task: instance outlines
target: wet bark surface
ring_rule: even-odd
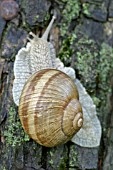
[[[109,81],[109,90],[108,88],[109,93],[106,91],[106,96],[103,95],[105,89],[100,87],[100,81],[98,76],[95,78],[97,66],[99,70],[101,60],[93,62],[98,65],[91,65],[92,70],[89,74],[89,79],[88,83],[85,82],[83,74],[77,66],[78,62],[76,56],[77,50],[82,50],[85,46],[80,45],[80,39],[87,36],[88,38],[93,40],[95,48],[90,45],[87,48],[94,50],[98,53],[103,42],[112,48],[113,44],[113,0],[93,0],[95,1],[86,0],[76,1],[79,5],[78,14],[74,16],[69,24],[67,34],[61,36],[60,32],[62,25],[65,21],[62,12],[66,5],[67,1],[62,1],[56,0],[52,1],[46,0],[33,1],[27,0],[17,0],[19,7],[19,11],[17,16],[9,21],[0,16],[0,170],[87,170],[85,169],[94,170],[102,170],[113,169],[113,121],[113,81],[112,79],[113,73],[109,73],[105,82]],[[67,44],[66,49],[68,51],[67,47],[68,45],[68,36],[72,35],[75,30],[77,36],[71,45],[72,52],[70,58],[63,59],[66,65],[72,65],[75,69],[77,73],[77,77],[79,78],[90,94],[95,93],[96,97],[100,97],[101,100],[97,106],[97,111],[102,127],[102,137],[100,146],[97,148],[84,148],[76,145],[70,142],[60,146],[52,148],[46,148],[39,145],[31,139],[27,140],[23,134],[21,126],[18,122],[17,106],[14,104],[12,96],[12,89],[14,77],[13,67],[14,65],[15,56],[20,48],[26,45],[28,33],[31,31],[40,36],[49,22],[55,10],[57,17],[53,28],[51,31],[49,39],[54,44],[57,54],[61,56],[61,48],[65,39]],[[103,101],[106,101],[106,107],[103,106]],[[12,142],[16,141],[14,147],[11,142]],[[84,39],[84,44],[88,43]],[[9,139],[6,131],[10,135]],[[106,82],[104,86],[108,86]],[[17,137],[21,135],[21,139]],[[0,4],[3,2],[0,0]],[[110,57],[108,52],[108,57]]]

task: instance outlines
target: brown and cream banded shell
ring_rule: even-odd
[[[78,92],[76,87],[73,81],[69,76],[62,72],[56,69],[45,69],[40,71],[39,71],[32,75],[28,80],[24,87],[20,98],[19,109],[19,114],[22,125],[25,130],[33,140],[42,145],[48,147],[52,147],[66,142],[72,138],[74,134],[78,132],[78,130],[82,127],[83,121],[82,109],[78,99]]]

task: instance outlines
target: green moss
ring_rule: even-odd
[[[61,35],[64,36],[67,32],[72,20],[78,17],[80,12],[80,1],[78,0],[75,1],[71,0],[67,1],[69,0],[61,0],[66,3],[65,4],[63,11],[62,12],[63,19],[62,17],[62,24],[60,29],[61,31]]]
[[[113,67],[113,48],[112,48],[108,45],[104,43],[101,45],[101,50],[99,51],[100,57],[100,61],[98,67],[98,71],[97,69],[99,76],[99,88],[105,90],[103,91],[108,91],[109,89],[109,87],[105,85],[107,84],[111,83],[110,82],[109,76],[112,75],[111,69],[112,71]]]
[[[50,166],[51,168],[49,169],[53,169],[62,170],[67,169],[68,163],[68,151],[66,146],[65,148],[61,145],[62,146],[58,146],[58,148],[54,147],[56,148],[49,148],[48,153],[47,160],[48,158],[48,170]]]
[[[48,12],[45,17],[44,21],[48,21],[50,18],[50,14]]]
[[[54,164],[53,158],[54,154],[52,150],[50,150],[49,153],[49,158],[48,163],[49,163],[52,168]]]
[[[81,1],[79,0],[74,1],[72,0],[63,0],[61,1],[65,3],[64,4],[62,12],[62,16],[63,16],[62,18],[60,30],[61,31],[61,35],[64,36],[70,35],[70,34],[70,32],[74,29],[72,28],[70,30],[71,24],[73,28],[73,24],[75,24],[76,26],[76,24],[79,19],[81,15],[82,14],[86,14],[84,15],[90,16],[90,4],[88,3],[81,3]],[[72,34],[71,37],[73,37],[73,33],[71,33]]]
[[[108,45],[104,43],[101,46],[101,48],[99,52],[100,58],[99,63],[97,68],[98,80],[98,95],[97,95],[100,100],[100,105],[98,107],[98,111],[100,116],[104,121],[102,121],[102,123],[104,122],[105,123],[104,128],[107,124],[106,123],[106,122],[108,118],[108,114],[110,111],[109,107],[109,103],[108,99],[111,95],[112,88],[111,85],[111,78],[113,75],[112,71],[113,69],[113,48]],[[104,117],[103,115],[104,113]]]
[[[82,7],[83,7],[82,11],[84,12],[82,13],[88,16],[90,16],[90,11],[89,13],[90,8],[90,4],[88,3],[83,3]]]
[[[99,115],[102,120],[107,118],[107,114],[109,110],[109,105],[108,98],[111,94],[111,82],[110,77],[112,77],[113,63],[113,48],[108,45],[104,43],[100,46],[97,45],[94,40],[89,39],[85,36],[81,35],[77,35],[79,36],[74,38],[70,36],[67,36],[67,38],[63,40],[62,46],[60,50],[59,56],[64,63],[65,63],[68,67],[71,63],[75,69],[77,76],[85,87],[89,94],[91,95],[94,102],[96,104]],[[76,32],[72,31],[74,32],[72,33],[76,35]],[[103,114],[106,115],[103,119]],[[72,63],[71,59],[72,60],[74,61]]]
[[[33,22],[36,22],[39,17],[39,15],[36,15],[33,20]]]
[[[109,112],[109,103],[108,99],[111,94],[111,81],[113,66],[113,48],[108,45],[104,43],[99,47],[98,48],[96,44],[94,41],[82,38],[75,44],[74,48],[75,46],[75,64],[74,62],[75,67],[78,77],[81,81],[83,85],[84,85],[86,89],[92,97],[93,100],[97,107],[97,110],[102,123],[105,122],[106,125],[106,123]],[[106,126],[104,125],[103,125],[104,127]]]
[[[5,166],[4,168],[3,166],[3,170],[6,170]]]
[[[18,114],[17,116],[16,111],[14,107],[11,107],[9,111],[9,114],[7,119],[7,123],[6,127],[4,131],[4,135],[6,143],[6,145],[10,145],[14,147],[14,146],[19,145],[21,145],[23,142],[28,141],[29,141],[29,137],[28,136],[24,131],[22,128],[22,126],[19,119]]]
[[[63,62],[63,64],[64,62],[67,67],[69,65],[71,61],[69,60],[71,59],[70,56],[72,56],[72,49],[70,48],[71,42],[72,41],[70,36],[67,37],[67,38],[62,41],[62,46],[59,52],[59,57]]]
[[[61,156],[60,163],[58,170],[63,170],[67,169],[68,157],[64,157],[62,158]]]
[[[74,168],[77,164],[77,155],[75,147],[75,145],[71,145],[70,150],[69,164],[69,167]]]
[[[75,48],[74,55],[74,65],[79,78],[85,87],[87,91],[91,94],[94,93],[92,94],[96,93],[96,89],[97,73],[97,66],[99,62],[98,54],[99,50],[97,46],[94,41],[89,39],[86,37],[80,37],[80,38],[73,46],[74,50]]]
[[[75,66],[79,73],[80,79],[81,79],[83,83],[90,92],[95,91],[93,90],[97,85],[99,90],[109,91],[109,87],[106,85],[110,83],[109,77],[113,68],[113,50],[110,46],[106,44],[102,44],[100,48],[100,49],[95,46],[96,45],[93,40],[86,41],[83,39],[82,39],[78,41],[79,42],[75,45],[79,47],[76,52],[76,57],[77,59],[75,63]],[[92,87],[92,83],[94,84],[95,82],[95,86],[93,85]],[[89,84],[90,82],[91,86]]]

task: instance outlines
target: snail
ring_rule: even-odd
[[[78,100],[78,92],[74,83],[66,74],[56,69],[44,69],[42,70],[37,72],[30,77],[24,87],[20,98],[19,109],[19,113],[20,119],[25,130],[29,135],[30,137],[40,144],[47,147],[52,147],[63,143],[68,141],[81,127],[83,123],[82,109],[79,101]]]
[[[81,106],[84,101],[80,95],[82,102],[79,102],[79,93],[75,81],[75,71],[70,67],[64,67],[64,64],[56,57],[55,50],[52,44],[46,40],[47,38],[53,23],[55,19],[54,15],[46,30],[42,37],[40,38],[36,35],[32,33],[29,34],[34,38],[32,39],[28,38],[29,42],[28,41],[27,46],[20,49],[16,57],[14,65],[14,74],[15,78],[13,84],[13,98],[15,103],[19,108],[18,112],[22,125],[25,130],[33,140],[44,146],[51,147],[64,143],[71,139],[75,143],[79,144],[86,147],[94,147],[99,145],[101,133],[101,130],[99,122],[96,116],[93,115],[94,125],[97,124],[100,131],[94,130],[94,126],[90,128],[90,126],[84,130],[84,127],[87,127],[87,116],[91,117],[86,113],[85,118],[82,113],[85,108]],[[85,135],[88,128],[91,136],[91,138]],[[92,143],[90,140],[96,137],[95,132],[97,133],[97,138]],[[82,135],[78,135],[78,139],[76,136],[79,132],[80,131],[82,132]],[[83,134],[84,132],[85,138],[83,139]],[[82,87],[79,91],[83,91]],[[91,126],[93,125],[89,123]]]

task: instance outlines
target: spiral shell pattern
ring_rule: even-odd
[[[69,76],[62,72],[58,70],[54,69],[46,69],[39,71],[31,76],[28,80],[24,87],[20,98],[19,109],[19,114],[22,125],[25,130],[30,137],[38,143],[44,146],[48,147],[52,147],[66,142],[72,138],[74,134],[78,132],[78,131],[81,127],[83,123],[83,120],[82,109],[78,99],[78,92],[76,87],[73,81]]]

